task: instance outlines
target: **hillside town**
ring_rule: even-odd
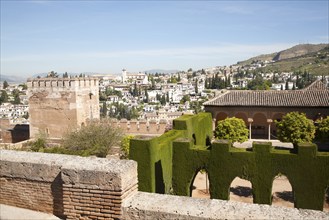
[[[316,76],[306,71],[302,72],[272,72],[264,73],[259,71],[260,68],[265,66],[271,61],[256,61],[249,65],[235,65],[220,67],[207,68],[199,70],[194,70],[180,71],[173,73],[149,73],[145,72],[131,73],[123,69],[121,74],[114,75],[100,74],[95,74],[91,76],[99,78],[99,89],[100,113],[102,117],[116,118],[118,120],[124,119],[131,120],[153,120],[158,122],[162,120],[170,123],[174,119],[184,114],[192,114],[204,111],[203,103],[209,100],[224,91],[229,90],[295,90],[302,89],[316,80],[320,80],[329,86],[329,75],[324,75]],[[29,124],[28,111],[27,88],[25,83],[16,84],[5,81],[0,84],[1,94],[0,118],[9,120],[11,124]],[[48,77],[69,77],[73,78],[76,76],[60,75],[53,71],[48,73]]]

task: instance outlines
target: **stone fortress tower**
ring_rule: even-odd
[[[87,123],[88,120],[100,119],[99,98],[99,79],[92,77],[86,77],[84,78],[35,78],[27,80],[28,90],[30,129],[30,138],[36,138],[41,133],[45,133],[49,139],[54,139],[61,138],[65,132],[79,128]]]

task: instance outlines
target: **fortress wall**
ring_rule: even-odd
[[[153,135],[162,135],[165,131],[167,124],[168,123],[164,121],[160,121],[158,124],[156,121],[148,121],[150,122],[145,121],[141,121],[133,120],[129,121],[125,119],[121,119],[123,120],[113,122],[113,125],[118,127],[121,128],[124,133],[134,135],[139,135],[143,134],[148,135],[148,134]]]
[[[52,154],[0,150],[1,157],[0,166],[1,171],[0,180],[0,203],[4,204],[53,214],[64,219],[77,219],[81,218],[88,219],[120,219],[122,215],[121,206],[122,200],[137,191],[137,165],[135,161],[121,160],[113,160],[97,158],[86,158],[75,156]]]

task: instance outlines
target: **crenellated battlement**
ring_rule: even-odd
[[[119,120],[112,120],[113,125],[119,128],[121,128],[124,133],[129,134],[136,135],[140,134],[159,135],[163,134],[170,125],[170,122],[166,120],[162,120],[158,121],[154,120],[132,120],[123,119]]]
[[[32,89],[37,88],[87,88],[98,87],[99,81],[99,79],[95,77],[80,77],[78,78],[28,78],[27,83],[28,87]]]

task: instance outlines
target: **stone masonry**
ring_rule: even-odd
[[[114,160],[95,158],[85,158],[74,156],[2,150],[0,152],[1,157],[0,168],[1,173],[0,178],[0,203],[4,204],[53,214],[64,219],[120,219],[122,214],[121,209],[121,204],[123,199],[137,191],[137,165],[135,161],[121,160]]]
[[[266,205],[251,204],[210,199],[198,199],[182,196],[165,195],[152,193],[137,192],[137,163],[129,160],[120,160],[90,157],[86,158],[75,156],[28,152],[4,150],[0,150],[0,204],[4,204],[53,214],[63,219],[125,219],[129,220],[138,219],[243,219],[329,219],[329,213],[319,211],[277,207]]]
[[[89,78],[43,78],[29,79],[27,80],[29,105],[30,129],[30,138],[36,138],[41,133],[46,134],[48,138],[61,138],[65,132],[71,131],[84,125],[90,120],[99,119],[100,117],[99,102],[99,79],[97,78],[87,77]]]

